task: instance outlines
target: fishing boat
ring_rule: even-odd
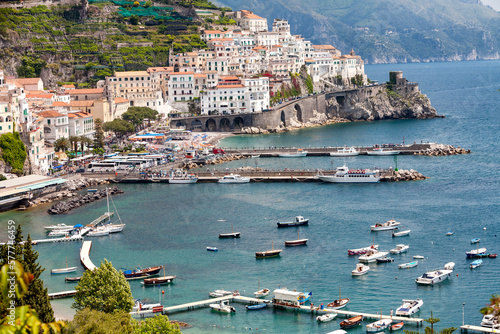
[[[413,261],[408,263],[404,263],[397,266],[399,267],[397,268],[404,269],[415,267],[418,265],[418,259],[417,261]]]
[[[403,328],[404,324],[404,322],[401,322],[397,323],[391,326],[390,329],[391,331],[395,331],[400,329]]]
[[[361,169],[354,170],[350,170],[345,165],[341,167],[337,167],[335,174],[331,175],[326,175],[321,172],[316,175],[316,178],[324,182],[331,183],[376,183],[380,181],[379,170]]]
[[[345,147],[341,149],[336,151],[337,152],[330,152],[330,156],[335,157],[356,156],[359,155],[359,151],[358,151],[353,147],[348,147],[350,148]]]
[[[82,276],[78,276],[80,277],[65,277],[65,281],[68,282],[79,282],[81,280]]]
[[[416,283],[419,284],[428,285],[432,285],[443,282],[444,281],[450,277],[453,272],[453,270],[440,269],[441,270],[437,270],[429,271],[425,273],[421,276],[416,279]]]
[[[448,231],[446,234],[446,236],[452,236],[454,233],[454,231]]]
[[[470,240],[470,243],[473,244],[478,243],[480,240],[480,238],[474,238]]]
[[[234,294],[232,293],[234,292],[224,290],[220,289],[222,290],[216,290],[212,292],[209,293],[209,296],[215,298],[221,297]]]
[[[370,269],[370,267],[361,263],[357,263],[356,267],[353,271],[352,269],[352,275],[354,276],[358,276],[366,274]]]
[[[309,221],[309,219],[306,219],[302,216],[296,216],[294,221],[286,222],[278,222],[277,224],[278,228],[285,227],[299,226],[308,225]]]
[[[397,155],[401,152],[399,151],[393,150],[389,150],[382,148],[375,148],[371,151],[367,151],[367,155],[376,156],[384,156]]]
[[[227,301],[220,301],[219,303],[209,304],[210,309],[217,312],[225,313],[232,314],[230,313],[235,313],[236,311],[234,307],[229,305]]]
[[[377,263],[382,263],[393,262],[394,260],[394,258],[389,257],[385,256],[384,257],[378,258],[376,259]]]
[[[367,253],[368,251],[373,250],[378,250],[379,245],[373,245],[375,244],[371,245],[372,246],[362,248],[354,249],[349,249],[347,254],[352,256],[355,255],[362,255]]]
[[[291,158],[300,157],[304,157],[306,156],[308,152],[298,148],[296,152],[286,153],[279,154],[278,156],[284,158]]]
[[[231,184],[244,183],[248,183],[250,182],[250,178],[248,177],[243,177],[238,174],[234,174],[232,173],[228,175],[226,175],[218,180],[218,183],[225,184]]]
[[[188,172],[180,169],[178,169],[170,175],[170,177],[168,181],[170,184],[191,184],[195,183],[199,180],[198,179],[195,174],[188,174]]]
[[[219,234],[219,238],[240,238],[240,236],[241,232],[234,232],[233,228],[233,224],[231,224],[231,233],[227,233]]]
[[[300,304],[304,304],[309,301],[310,297],[312,296],[312,292],[306,293],[304,292],[303,294],[299,295],[298,299],[299,303]]]
[[[122,272],[126,279],[136,279],[154,275],[158,275],[158,274],[164,266],[152,266],[154,267],[150,267],[143,269],[137,268],[133,270],[126,270]]]
[[[476,248],[478,249],[474,249],[468,252],[466,252],[466,258],[474,258],[478,256],[486,254],[487,249],[485,248]]]
[[[399,237],[406,236],[410,234],[411,230],[403,230],[405,231],[395,232],[393,230],[392,237]]]
[[[64,224],[56,224],[58,225],[54,225],[46,226],[44,228],[45,230],[50,231],[56,230],[58,231],[63,230],[67,230],[69,231],[74,229],[74,226],[72,226]]]
[[[275,250],[274,251],[273,243],[272,241],[272,250],[267,251],[257,252],[255,253],[256,257],[257,258],[261,258],[276,257],[280,255],[281,249]]]
[[[488,257],[491,258],[497,258],[497,254],[495,253],[491,253],[493,254],[489,254]]]
[[[254,296],[257,298],[263,297],[268,295],[270,292],[270,290],[266,288],[259,290],[255,292],[254,291]]]
[[[211,246],[207,247],[206,246],[207,251],[211,251],[216,252],[218,251],[218,248],[214,247],[209,247]]]
[[[306,245],[308,240],[309,239],[300,239],[299,232],[299,230],[297,230],[298,238],[295,240],[285,241],[285,246],[289,247],[292,246],[297,246]]]
[[[336,318],[337,314],[332,312],[333,313],[329,313],[322,315],[316,317],[316,320],[320,322],[328,322],[334,320]]]
[[[371,231],[378,231],[391,230],[398,229],[400,222],[398,222],[393,219],[391,219],[384,223],[376,223],[376,224],[371,226]]]
[[[482,263],[483,261],[480,259],[476,260],[475,260],[470,263],[470,268],[473,269],[479,267]]]
[[[392,322],[392,319],[381,319],[377,321],[366,325],[366,331],[369,332],[380,332],[388,328]]]
[[[63,274],[67,273],[74,272],[77,270],[77,267],[68,267],[67,257],[66,259],[66,268],[57,269],[53,269],[51,270],[51,274]]]
[[[332,302],[327,304],[327,308],[330,309],[337,310],[343,308],[347,305],[350,300],[349,298],[341,298],[341,289],[339,286],[339,299],[335,300]]]
[[[164,284],[168,284],[172,282],[176,277],[177,276],[164,276],[162,277],[148,278],[141,282],[144,286],[151,286]]]
[[[402,302],[403,302],[401,306],[397,308],[395,314],[398,316],[410,316],[420,311],[420,307],[421,308],[423,304],[423,300],[421,299],[407,300],[409,299],[403,299]]]
[[[376,262],[377,258],[381,258],[387,256],[389,252],[374,250],[370,250],[365,254],[359,257],[359,262],[364,263]]]
[[[258,303],[260,304],[251,305],[247,305],[246,308],[248,310],[257,310],[262,309],[267,307],[267,304],[265,303]]]
[[[409,247],[409,245],[401,244],[397,244],[395,248],[391,249],[390,252],[392,254],[400,254],[408,251]]]
[[[360,325],[363,320],[363,315],[359,315],[352,317],[345,320],[340,323],[340,327],[343,329],[347,329],[355,327],[359,325]]]

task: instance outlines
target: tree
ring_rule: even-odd
[[[127,121],[133,124],[136,129],[141,125],[142,125],[145,119],[148,119],[148,121],[153,120],[158,116],[158,112],[148,107],[131,107],[122,115],[122,119]]]
[[[102,125],[103,124],[101,119],[98,118],[94,120],[94,127],[95,131],[94,142],[94,148],[103,148],[104,144],[104,136],[103,132]]]
[[[25,146],[22,141],[18,132],[12,133],[5,133],[0,136],[0,147],[2,151],[1,158],[13,168],[11,169],[17,169],[22,171],[27,155],[26,151]]]
[[[92,139],[88,137],[83,136],[81,136],[85,138],[82,138],[82,145],[85,145],[87,149],[87,153],[89,151],[89,147],[93,144],[93,140]]]
[[[122,311],[116,311],[112,313],[107,313],[101,312],[87,308],[84,309],[77,312],[73,320],[69,322],[63,333],[72,334],[91,334],[95,333],[106,334],[112,334],[119,333],[123,334],[134,333],[134,321],[128,312]]]
[[[158,333],[169,334],[181,334],[178,324],[171,324],[167,316],[158,315],[153,318],[149,318],[138,323],[138,324],[134,333],[137,334],[154,334]]]
[[[120,137],[128,133],[130,133],[134,131],[134,125],[133,125],[125,120],[121,119],[114,119],[113,121],[104,123],[103,126],[103,130],[107,132],[109,131],[114,132],[117,137]]]
[[[439,318],[435,318],[434,319],[433,314],[431,310],[431,316],[427,319],[423,320],[431,324],[431,327],[427,326],[424,331],[425,331],[425,334],[437,334],[434,330],[434,324],[439,322],[440,320]],[[448,327],[450,328],[446,328],[439,331],[438,334],[452,334],[458,328],[452,327]],[[414,331],[404,330],[404,334],[421,334],[417,331]]]
[[[493,294],[490,299],[490,304],[487,306],[481,309],[480,312],[484,315],[491,314],[497,317],[500,316],[500,295],[497,294]]]
[[[79,311],[87,307],[93,310],[101,311],[107,313],[111,313],[118,309],[127,312],[131,312],[134,302],[129,284],[124,275],[116,270],[109,261],[105,259],[98,268],[92,271],[85,271],[80,281],[76,287],[76,294],[74,298],[75,303],[71,306]]]
[[[67,138],[62,137],[62,138],[57,139],[54,143],[54,149],[57,151],[61,151],[66,152],[70,147],[70,143]]]
[[[69,139],[71,149],[76,153],[78,152],[78,148],[79,138],[78,136],[70,136]]]

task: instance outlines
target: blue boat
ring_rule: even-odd
[[[470,242],[471,244],[478,243],[480,240],[480,238],[473,238],[475,239],[471,239]]]
[[[303,295],[305,296],[299,296],[298,300],[300,304],[305,304],[308,300],[309,302],[310,297],[312,296],[312,292],[308,292],[310,293]]]
[[[247,310],[257,310],[262,309],[267,307],[267,304],[263,303],[259,303],[261,304],[249,305],[246,306]]]
[[[217,252],[218,250],[218,248],[214,247],[207,247],[207,251],[212,251]]]
[[[482,263],[483,261],[480,259],[476,260],[475,260],[470,263],[470,268],[473,269],[479,267]]]

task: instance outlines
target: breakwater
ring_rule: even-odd
[[[93,193],[76,197],[69,200],[56,203],[52,207],[48,209],[48,214],[61,214],[69,212],[73,209],[106,197],[106,188]],[[116,187],[114,187],[107,190],[109,195],[113,195],[123,193],[123,190]]]

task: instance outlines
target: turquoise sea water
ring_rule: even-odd
[[[175,283],[161,288],[165,293],[163,297],[157,287],[143,288],[138,281],[130,281],[134,297],[156,301],[161,297],[167,306],[205,299],[215,289],[238,290],[244,295],[251,295],[258,287],[274,289],[278,286],[313,292],[313,304],[327,303],[337,298],[341,287],[342,296],[350,298],[348,310],[387,314],[398,307],[404,298],[421,298],[425,301],[420,317],[430,317],[430,310],[440,319],[439,328],[462,325],[462,303],[465,303],[465,323],[477,325],[482,318],[478,310],[486,304],[491,294],[500,292],[500,259],[484,259],[482,267],[470,270],[464,252],[476,247],[469,243],[471,238],[481,237],[480,245],[495,253],[500,253],[499,200],[499,162],[500,61],[366,66],[366,71],[372,80],[387,81],[389,70],[403,70],[409,81],[418,81],[423,92],[429,96],[433,105],[446,119],[383,121],[334,125],[273,135],[232,137],[224,139],[221,146],[298,146],[371,145],[377,143],[389,143],[429,141],[470,148],[473,152],[469,155],[438,157],[398,157],[398,168],[416,170],[431,178],[425,181],[355,185],[342,185],[315,183],[255,183],[239,185],[200,184],[192,185],[169,185],[163,184],[119,185],[126,192],[113,198],[126,227],[124,232],[107,237],[94,238],[90,258],[97,264],[106,257],[117,268],[145,267],[160,264],[166,265],[167,274],[177,275]],[[184,333],[234,333],[260,331],[275,333],[326,333],[339,328],[339,320],[319,325],[311,314],[269,309],[247,312],[242,304],[234,304],[238,312],[230,316],[212,313],[207,309],[175,314],[170,317],[193,325]],[[44,238],[43,225],[60,223],[72,224],[89,222],[104,212],[106,203],[101,201],[74,210],[68,215],[49,216],[44,205],[25,212],[0,213],[1,236],[6,236],[7,219],[13,219],[35,238]],[[354,168],[395,166],[392,157],[365,157],[343,158],[315,157],[298,159],[245,159],[219,167],[258,166],[266,168],[330,168],[345,164]],[[78,275],[83,271],[79,263],[79,243],[37,245],[41,264],[47,269],[42,278],[51,292],[73,289],[74,284],[65,284],[63,276],[50,276],[50,269],[64,267],[66,256],[69,264],[79,266]],[[350,271],[355,268],[358,259],[347,256],[347,249],[368,246],[374,241],[383,251],[392,248],[398,243],[408,243],[411,249],[407,254],[394,256],[396,262],[388,264],[370,264],[371,270],[367,275],[353,278]],[[451,280],[432,287],[418,286],[413,280],[428,270],[438,268],[451,261],[456,262],[455,273]],[[284,240],[296,239],[297,228],[277,229],[276,222],[291,219],[298,214],[311,219],[309,226],[301,228],[300,235],[310,240],[307,247],[284,248]],[[370,233],[369,225],[394,218],[413,231],[410,237],[392,239],[389,232]],[[254,252],[270,249],[272,243],[283,250],[281,258],[256,260]],[[397,264],[407,262],[416,254],[426,256],[417,268],[398,270]],[[70,316],[72,299],[53,302],[56,313]],[[217,234],[230,231],[232,224],[243,236],[237,240],[219,240]],[[217,246],[220,252],[206,252],[206,246]],[[364,326],[349,331],[353,333],[364,333]],[[456,231],[452,237],[444,236],[449,229]]]

